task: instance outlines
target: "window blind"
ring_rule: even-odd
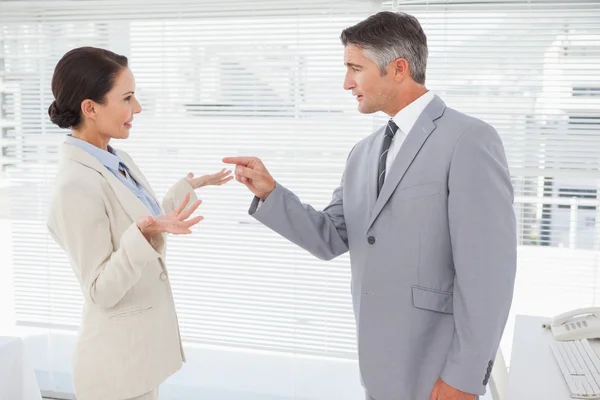
[[[44,225],[48,199],[64,132],[50,124],[45,110],[51,101],[50,80],[55,63],[70,48],[85,45],[105,47],[128,56],[137,81],[137,94],[145,111],[136,117],[130,140],[114,143],[132,155],[159,194],[187,172],[207,173],[220,169],[223,155],[258,155],[278,180],[319,209],[326,205],[339,182],[346,157],[353,144],[384,123],[385,115],[360,115],[351,96],[342,90],[343,50],[338,38],[342,29],[381,9],[409,12],[420,19],[429,41],[427,85],[450,106],[491,123],[503,138],[513,178],[519,242],[519,270],[512,312],[550,315],[575,307],[596,304],[600,247],[598,216],[600,97],[600,6],[596,0],[416,1],[377,2],[304,0],[291,2],[272,1],[162,2],[147,4],[138,1],[34,2],[0,2],[0,121],[3,165],[10,189],[17,318],[20,324],[77,328],[82,296],[65,257],[46,234]],[[223,187],[201,189],[203,221],[191,237],[170,237],[168,259],[184,341],[349,358],[355,358],[355,333],[349,293],[349,261],[346,255],[328,263],[317,261],[255,222],[246,212],[251,197],[245,188],[233,183]],[[510,319],[506,337],[512,339]]]
[[[45,220],[61,142],[66,132],[50,124],[46,110],[52,99],[50,82],[54,66],[66,50],[85,45],[103,47],[127,55],[136,78],[136,92],[144,111],[135,117],[130,139],[112,144],[125,150],[136,160],[157,193],[165,193],[170,185],[192,170],[196,175],[216,172],[223,167],[221,157],[229,155],[254,155],[262,157],[274,176],[309,202],[324,208],[340,179],[346,157],[354,143],[374,129],[374,117],[358,115],[353,98],[342,90],[344,70],[340,31],[380,9],[367,1],[286,1],[175,2],[154,3],[105,1],[73,2],[0,3],[0,71],[2,94],[4,163],[10,177],[16,316],[19,324],[77,329],[83,299],[67,259],[45,231]],[[355,333],[349,289],[349,261],[346,255],[328,264],[314,259],[253,220],[247,213],[252,196],[245,187],[234,182],[222,187],[200,189],[202,222],[191,237],[170,237],[167,259],[184,342],[189,342],[350,358],[355,358]]]
[[[530,314],[550,317],[573,308],[599,304],[600,222],[598,195],[600,172],[600,2],[584,0],[491,0],[433,1],[386,1],[383,9],[403,11],[415,15],[420,21],[427,35],[430,53],[427,80],[428,87],[441,96],[450,107],[485,120],[497,129],[505,146],[515,191],[515,209],[518,226],[518,269],[513,306],[503,341],[506,350],[511,345],[514,314]]]

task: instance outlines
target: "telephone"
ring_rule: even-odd
[[[555,339],[559,341],[566,341],[584,339],[600,338],[600,307],[592,307],[588,308],[582,308],[561,314],[557,316],[549,322],[542,325],[545,329],[551,329]]]

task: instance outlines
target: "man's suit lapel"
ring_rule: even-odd
[[[421,114],[408,134],[387,174],[379,196],[376,200],[372,209],[368,229],[372,225],[404,176],[407,170],[424,144],[436,127],[435,120],[442,116],[446,106],[444,102],[436,95],[433,100],[429,103]],[[377,165],[381,148],[382,139],[383,135],[378,135],[372,150],[376,148],[375,157],[369,159],[370,164],[375,166],[375,171],[377,171]],[[375,186],[378,178],[370,176],[370,180],[369,185]]]

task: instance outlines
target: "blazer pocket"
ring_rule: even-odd
[[[448,292],[440,291],[419,286],[413,285],[412,290],[413,305],[418,308],[423,309],[444,313],[451,314],[453,313],[453,292]]]
[[[131,309],[123,310],[118,311],[109,315],[110,320],[111,319],[125,319],[135,315],[138,315],[146,312],[152,309],[154,307],[150,306],[142,306],[144,307],[139,307]]]
[[[416,185],[406,188],[400,189],[396,192],[393,198],[398,201],[402,201],[435,195],[440,193],[441,189],[441,182],[439,181]]]

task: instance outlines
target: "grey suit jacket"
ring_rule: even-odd
[[[334,192],[332,202],[322,211],[316,211],[279,183],[259,209],[256,197],[249,211],[257,220],[319,258],[329,260],[350,250],[352,279],[351,290],[357,325],[359,363],[362,381],[368,393],[376,400],[428,400],[435,381],[439,377],[452,386],[468,393],[484,394],[512,300],[516,266],[516,227],[513,207],[513,191],[503,145],[496,131],[490,125],[449,108],[437,95],[424,110],[409,133],[388,173],[380,194],[376,195],[377,167],[384,134],[383,128],[357,143],[348,157],[341,184]]]

